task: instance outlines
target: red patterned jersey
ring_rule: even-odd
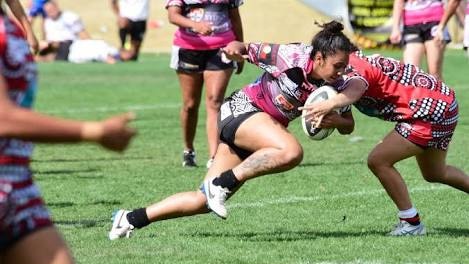
[[[359,52],[350,55],[350,58],[346,76],[344,80],[345,83],[352,78],[360,78],[368,85],[367,89],[359,101],[354,104],[362,113],[390,121],[401,121],[418,119],[426,122],[435,123],[439,123],[445,118],[445,114],[449,108],[455,101],[455,95],[453,90],[440,80],[424,72],[414,65],[402,63],[394,59],[377,55],[365,56]]]

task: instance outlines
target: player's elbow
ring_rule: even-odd
[[[355,123],[353,117],[350,113],[346,113],[346,118],[342,119],[345,121],[341,124],[342,125],[337,127],[338,132],[342,135],[346,135],[350,134],[354,131]]]
[[[352,125],[348,125],[337,129],[340,134],[342,135],[346,135],[351,134],[354,130],[354,124],[350,124]]]

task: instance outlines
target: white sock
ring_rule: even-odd
[[[411,218],[417,215],[417,211],[415,207],[411,207],[410,209],[404,210],[401,211],[401,209],[398,213],[398,217],[401,218]]]

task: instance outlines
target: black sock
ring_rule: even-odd
[[[213,184],[221,187],[226,188],[231,191],[235,189],[240,183],[240,182],[235,176],[232,170],[229,170],[224,172],[218,177],[217,177],[213,180]]]
[[[128,222],[136,228],[138,228],[138,229],[146,226],[150,224],[152,222],[150,222],[146,213],[146,208],[138,208],[140,209],[136,209],[131,212],[127,214],[127,218]]]
[[[127,28],[120,28],[119,31],[119,36],[121,43],[121,47],[124,48],[126,40],[127,32],[128,34]]]

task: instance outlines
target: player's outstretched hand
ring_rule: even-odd
[[[229,60],[238,62],[242,62],[246,59],[248,58],[247,51],[245,44],[242,42],[237,41],[233,41],[228,44],[228,45],[221,49],[225,58],[222,57],[222,59],[226,60],[230,61]]]
[[[81,135],[83,140],[88,141],[96,142],[103,147],[109,150],[120,152],[124,151],[128,146],[131,140],[136,133],[135,129],[129,126],[128,127],[128,123],[136,118],[134,113],[126,113],[124,114],[116,115],[99,122],[85,122],[82,128]]]
[[[134,135],[136,135],[136,130],[133,128],[128,126],[129,122],[135,119],[135,113],[126,113],[111,117],[102,121],[103,132],[102,136],[98,142],[103,147],[113,151],[121,152],[125,150],[128,146],[130,142]]]

